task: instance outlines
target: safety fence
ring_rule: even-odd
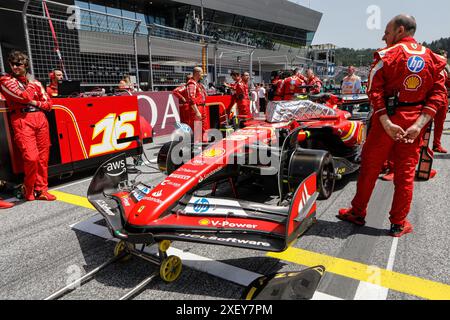
[[[133,82],[143,90],[169,90],[185,82],[187,75],[191,73],[195,66],[202,66],[206,75],[205,84],[214,83],[216,87],[231,79],[229,75],[232,70],[250,73],[252,82],[269,82],[271,71],[299,66],[304,68],[311,67],[321,76],[328,67],[306,57],[310,50],[303,48],[280,47],[276,50],[266,50],[237,41],[224,40],[217,35],[210,36],[155,24],[146,24],[145,21],[93,10],[76,6],[70,6],[52,1],[26,0],[23,9],[23,19],[27,44],[33,74],[42,81],[48,82],[48,73],[55,68],[64,68],[67,78],[80,81],[83,87],[108,87],[114,89],[125,75],[130,75]]]
[[[27,0],[23,9],[23,15],[29,55],[33,74],[39,79],[48,79],[48,73],[55,68],[64,68],[68,78],[78,80],[85,86],[116,86],[125,74],[138,77],[138,66],[136,42],[136,37],[141,21],[103,13],[50,1]],[[58,58],[57,49],[60,50],[62,61]]]

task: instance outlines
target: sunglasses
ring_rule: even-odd
[[[24,65],[24,63],[17,62],[13,62],[12,65],[16,67],[19,67]]]

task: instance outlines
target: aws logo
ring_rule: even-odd
[[[105,170],[107,175],[114,177],[120,176],[122,174],[126,172],[126,163],[124,159],[119,161],[107,163],[104,167]]]

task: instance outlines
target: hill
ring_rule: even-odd
[[[358,49],[340,48],[336,50],[336,64],[339,66],[347,66],[351,65],[360,66],[369,66],[373,59],[373,54],[377,49]],[[438,40],[433,41],[430,43],[425,42],[422,44],[434,51],[438,49],[443,49],[450,53],[450,37],[446,38],[442,38]]]

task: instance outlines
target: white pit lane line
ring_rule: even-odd
[[[354,300],[387,300],[389,289],[375,284],[361,281],[358,287],[355,295]],[[395,260],[399,238],[393,238],[393,241],[391,247],[390,253],[386,270],[393,271],[393,268]],[[373,267],[373,275],[375,282],[376,280],[378,267]]]
[[[253,272],[227,264],[194,254],[190,253],[171,247],[168,251],[168,255],[175,255],[181,258],[183,262],[183,264],[195,270],[209,274],[245,287],[249,285],[254,280],[263,275],[258,273]],[[99,213],[97,215],[86,220],[70,226],[71,228],[112,241],[118,242],[119,240],[111,236],[107,228],[96,223],[104,219]],[[315,291],[316,292],[311,300],[341,300],[343,299]],[[144,248],[144,252],[151,254],[157,253],[157,247],[154,246]]]

